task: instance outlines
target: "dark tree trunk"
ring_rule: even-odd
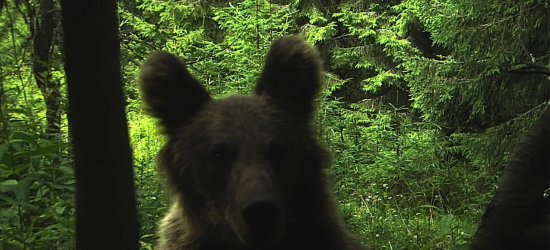
[[[59,85],[52,80],[51,74],[50,57],[53,44],[55,23],[54,14],[54,0],[40,0],[39,13],[38,18],[35,22],[33,29],[33,73],[37,84],[43,96],[46,107],[47,129],[48,138],[53,139],[58,138],[60,133],[61,113],[62,109],[61,104],[61,95]]]
[[[543,192],[549,187],[550,175],[550,109],[547,109],[542,117],[535,123],[526,136],[516,147],[502,175],[498,189],[487,209],[470,247],[470,250],[484,250],[497,249],[502,250],[513,249],[550,250],[550,199],[543,197]]]
[[[119,63],[120,50],[117,32],[117,2],[110,0],[78,1],[74,0],[62,0],[63,25],[65,38],[64,45],[66,60],[65,70],[68,82],[69,106],[69,122],[71,130],[75,160],[76,192],[77,250],[91,249],[139,249],[139,237],[131,153],[124,107],[123,93]]]

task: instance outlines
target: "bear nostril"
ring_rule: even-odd
[[[262,199],[260,200],[250,201],[242,210],[242,215],[244,220],[253,233],[261,237],[261,235],[267,236],[275,231],[279,222],[280,218],[280,210],[276,203],[266,199]]]

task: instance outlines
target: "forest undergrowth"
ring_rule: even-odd
[[[181,1],[121,0],[119,4],[121,58],[128,124],[133,152],[142,249],[153,249],[157,224],[167,210],[168,197],[155,169],[155,158],[163,142],[156,123],[144,114],[136,79],[140,64],[151,51],[165,50],[184,58],[190,70],[205,84],[212,95],[218,97],[233,93],[248,93],[254,85],[270,43],[277,37],[296,34],[317,47],[324,61],[323,78],[327,85],[318,99],[319,111],[317,122],[319,137],[334,154],[334,162],[331,172],[335,193],[348,226],[370,249],[467,249],[484,211],[495,191],[498,180],[510,151],[544,109],[550,93],[547,79],[535,76],[515,76],[506,71],[527,60],[546,66],[550,63],[550,2],[541,0],[523,1],[500,0],[476,1],[414,0],[396,1],[288,1],[242,0],[230,3],[223,1]],[[75,181],[68,126],[62,36],[60,29],[59,4],[57,0],[31,1],[7,1],[0,9],[0,157],[0,249],[75,249]],[[90,64],[90,74],[100,74]]]

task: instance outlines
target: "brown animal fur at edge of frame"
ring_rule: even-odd
[[[326,172],[331,163],[330,153],[318,142],[313,125],[316,109],[314,101],[322,85],[320,78],[321,71],[320,60],[315,49],[296,36],[277,38],[268,53],[263,71],[253,93],[249,95],[233,95],[217,100],[212,99],[203,86],[186,70],[185,65],[176,57],[166,52],[158,52],[149,56],[142,67],[141,84],[144,99],[150,114],[160,120],[168,140],[159,154],[159,170],[166,178],[174,198],[171,208],[159,226],[160,239],[157,248],[162,250],[249,249],[283,250],[302,249],[350,250],[364,249],[357,239],[351,235],[345,227],[332,193],[332,187]]]

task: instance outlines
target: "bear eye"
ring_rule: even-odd
[[[234,157],[232,152],[229,150],[227,146],[223,145],[218,145],[211,151],[212,161],[215,166],[220,167],[225,167],[231,163]]]

